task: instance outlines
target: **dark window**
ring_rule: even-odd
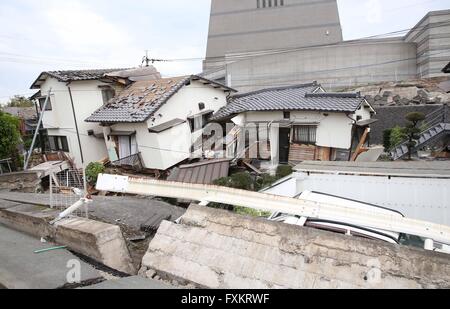
[[[109,87],[107,88],[103,88],[102,91],[103,103],[106,104],[115,96],[115,90],[113,88],[109,88]]]
[[[315,126],[294,126],[293,131],[293,142],[295,143],[310,144],[315,144],[316,142],[316,137],[317,127]]]
[[[257,4],[256,5],[258,9],[262,8],[273,7],[277,7],[284,6],[284,0],[256,0]]]
[[[67,137],[63,136],[48,136],[50,151],[58,151],[69,152],[69,149]]]
[[[205,109],[205,103],[199,103],[199,110],[201,111]]]
[[[362,116],[357,116],[357,121],[361,121],[362,120]]]
[[[284,117],[283,117],[286,121],[286,119],[290,120],[291,116],[291,113],[289,112],[284,112]]]
[[[46,99],[46,97],[43,97],[38,99],[39,101],[40,110],[43,111],[44,106]],[[52,111],[51,97],[50,99],[49,97],[45,111]]]

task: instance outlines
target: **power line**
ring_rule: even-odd
[[[364,37],[357,39],[334,43],[297,47],[282,49],[269,49],[264,51],[256,52],[243,56],[235,56],[229,59],[245,60],[256,57],[263,56],[289,53],[306,49],[322,47],[328,47],[346,44],[357,43],[362,40],[381,38],[383,37],[397,35],[414,30],[412,29],[421,30],[430,27],[430,25],[424,26],[416,27],[380,34]],[[100,62],[93,62],[61,58],[41,57],[2,52],[0,50],[0,54],[7,56],[0,57],[0,62],[9,62],[33,64],[43,64],[42,60],[45,60],[49,64],[87,64],[91,65],[96,64],[105,64]],[[153,59],[149,58],[148,55],[143,58],[143,63],[168,62],[186,62],[220,59],[223,57],[201,57],[181,58]],[[432,24],[433,28],[437,28],[449,26],[450,22],[445,21]]]

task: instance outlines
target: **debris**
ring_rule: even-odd
[[[148,237],[145,235],[138,235],[138,236],[127,238],[128,241],[135,242],[142,241],[146,239]]]
[[[147,278],[152,279],[156,276],[156,271],[155,271],[151,269],[149,270],[145,273],[145,274]]]
[[[260,175],[264,174],[258,169],[251,164],[244,161],[243,160],[243,164],[248,168],[259,175]]]
[[[53,247],[45,249],[39,250],[34,251],[35,254],[45,253],[46,252],[58,250],[67,249],[67,246],[56,246],[58,247]]]
[[[171,219],[171,215],[163,215],[155,214],[149,218],[145,223],[141,224],[140,229],[143,232],[151,233],[155,233],[158,229],[162,222]]]

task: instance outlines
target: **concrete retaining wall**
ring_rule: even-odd
[[[17,173],[4,174],[0,175],[0,190],[20,191],[26,193],[38,193],[41,189],[41,172],[19,172]]]
[[[119,226],[99,222],[82,218],[73,218],[65,219],[59,222],[54,226],[48,223],[55,218],[58,212],[52,210],[44,207],[22,204],[9,203],[4,207],[0,207],[0,222],[13,229],[40,238],[42,237],[50,239],[61,245],[65,245],[72,250],[95,260],[111,268],[121,272],[134,275],[138,272],[133,265],[132,260],[125,241]]]
[[[229,212],[192,205],[183,218],[180,225],[164,222],[150,245],[149,249],[143,260],[142,274],[149,269],[156,270],[160,276],[191,283],[201,287],[216,288],[250,289],[267,288],[450,288],[450,256],[421,250],[350,237],[322,231],[276,223],[265,220],[239,216]]]

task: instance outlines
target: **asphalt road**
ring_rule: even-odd
[[[43,243],[39,240],[8,228],[0,223],[0,286],[9,289],[55,289],[64,287],[68,284],[67,277],[68,273],[76,268],[72,266],[68,268],[68,263],[72,265],[76,264],[80,266],[79,271],[81,282],[92,282],[102,278],[100,274],[91,266],[81,261],[66,249],[47,252],[35,255],[34,251],[53,247],[56,245],[49,243]]]

